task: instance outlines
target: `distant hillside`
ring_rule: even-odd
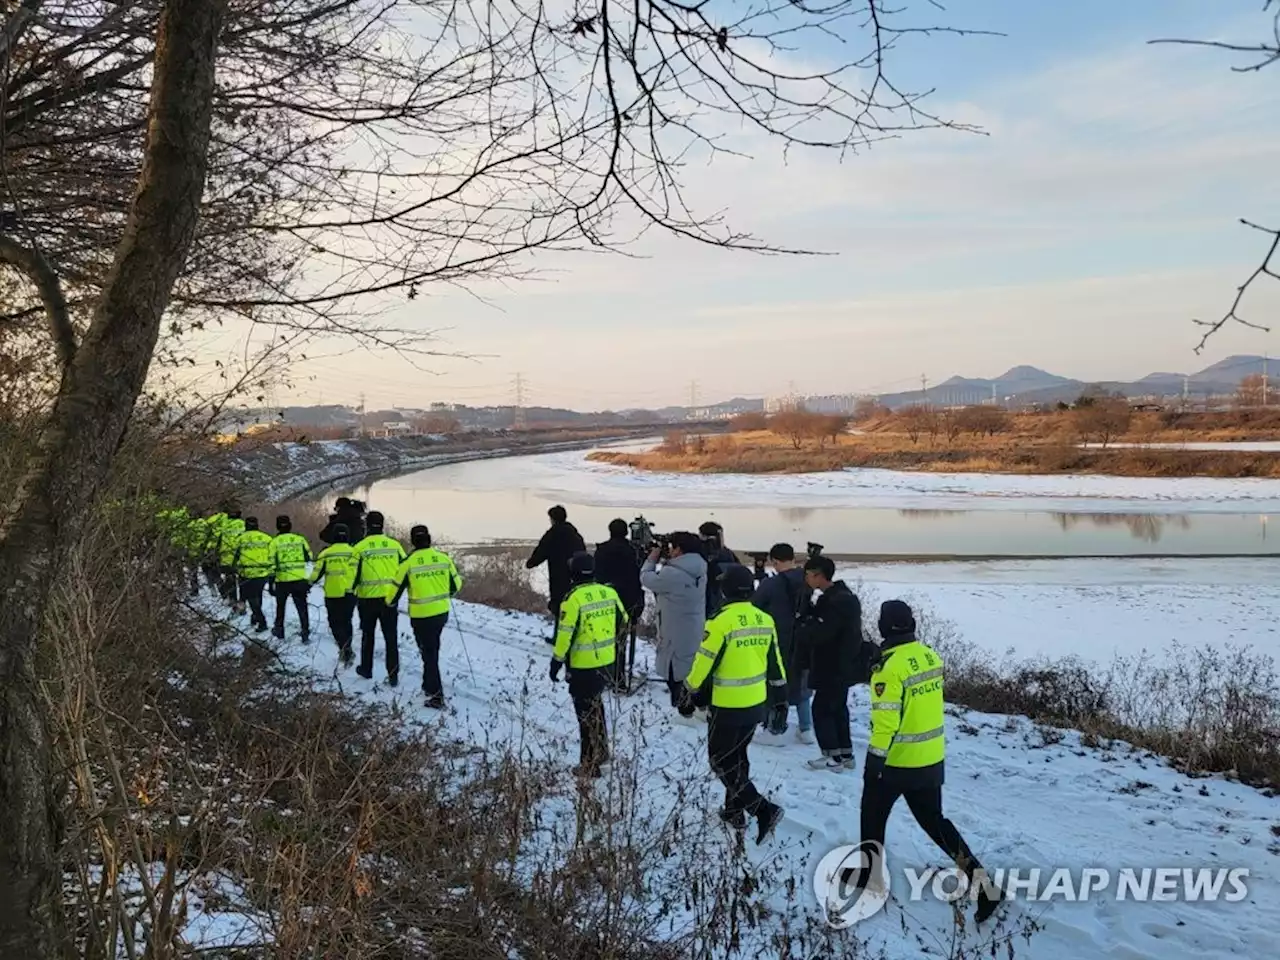
[[[995,397],[1001,401],[1018,405],[1069,402],[1091,387],[1118,392],[1130,397],[1172,397],[1181,395],[1184,389],[1197,396],[1234,394],[1245,377],[1263,372],[1266,361],[1260,356],[1240,355],[1226,358],[1195,373],[1156,372],[1134,381],[1085,381],[1064,377],[1030,366],[1015,366],[998,377],[990,379],[955,376],[925,391],[914,390],[880,396],[880,401],[891,409],[921,403],[922,398],[933,404],[950,406],[988,401]]]

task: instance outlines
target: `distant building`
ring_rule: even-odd
[[[390,438],[410,435],[414,433],[414,428],[409,422],[403,421],[391,421],[387,422],[383,422],[377,432],[381,436]]]

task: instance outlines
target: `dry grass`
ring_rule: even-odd
[[[1156,477],[1208,476],[1223,477],[1280,477],[1280,452],[1216,451],[1080,447],[1082,438],[1069,413],[1011,416],[1008,431],[991,436],[960,432],[948,439],[945,430],[919,432],[914,440],[898,414],[862,424],[863,433],[843,436],[835,443],[810,443],[797,449],[789,438],[762,430],[702,438],[669,438],[659,449],[640,453],[601,451],[590,454],[594,460],[646,470],[698,473],[796,473],[830,471],[856,467],[945,472],[1040,474],[1080,473]],[[1170,415],[1136,414],[1127,433],[1114,439],[1120,443],[1175,443],[1273,439],[1280,435],[1280,410],[1236,413]]]

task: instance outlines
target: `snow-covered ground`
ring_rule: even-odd
[[[1082,902],[1010,905],[1003,921],[1008,926],[1033,917],[1042,928],[1029,943],[1014,942],[1017,955],[1049,960],[1102,956],[1167,960],[1274,956],[1274,933],[1280,930],[1280,849],[1277,802],[1250,788],[1215,778],[1195,781],[1128,747],[1103,751],[1084,748],[1074,733],[1048,738],[1027,722],[976,714],[949,718],[947,811],[989,868],[1242,867],[1248,869],[1249,896],[1239,903],[1118,902],[1113,891]],[[305,648],[294,639],[274,645],[288,665],[364,701],[398,705],[392,723],[438,725],[446,734],[478,744],[533,744],[562,754],[565,770],[576,758],[576,727],[566,688],[547,679],[546,621],[459,603],[443,640],[442,667],[451,708],[442,714],[420,707],[421,669],[404,617],[401,621],[402,678],[398,690],[386,687],[380,661],[370,683],[341,668],[317,603],[315,641]],[[1080,645],[1096,630],[1131,648],[1147,639],[1153,618],[1172,602],[1172,594],[1119,582],[1103,587],[1071,581],[1084,571],[1042,572],[1040,587],[1016,604],[1012,569],[986,569],[982,581],[968,580],[978,565],[862,570],[873,591],[911,587],[973,639],[993,638],[997,648],[1018,634],[1052,631]],[[798,744],[750,748],[756,783],[788,809],[786,819],[772,842],[745,853],[755,865],[768,865],[778,887],[757,892],[777,909],[785,909],[787,876],[798,885],[800,903],[815,906],[810,884],[818,861],[833,847],[858,840],[859,775],[808,771],[803,765],[816,749]],[[644,806],[656,823],[675,804],[704,804],[711,822],[720,791],[706,771],[704,730],[673,724],[662,685],[652,683],[631,698],[611,698],[608,707],[616,754],[639,772]],[[950,906],[935,901],[907,902],[900,870],[941,865],[943,859],[899,804],[889,826],[889,855],[895,894],[886,912],[851,931],[871,944],[867,956],[916,959],[925,951],[945,956],[955,933]],[[1166,615],[1205,642],[1219,642],[1229,630],[1260,627],[1259,608],[1239,609],[1240,595],[1205,590]],[[705,859],[731,855],[730,839],[717,824],[705,829],[698,852]],[[864,690],[853,694],[854,747],[860,758],[866,746],[867,704]],[[971,950],[990,950],[991,930],[975,931],[970,923],[960,937]],[[692,777],[700,785],[676,801],[672,780]],[[836,939],[832,955],[853,955],[851,941]],[[549,811],[572,821],[571,805]],[[689,918],[668,918],[675,930]],[[1261,591],[1257,580],[1240,591]],[[1131,589],[1126,598],[1109,591]]]
[[[468,471],[469,489],[480,491],[522,488],[583,505],[648,510],[667,506],[800,508],[815,507],[1048,511],[1078,513],[1140,513],[1263,512],[1280,511],[1280,479],[1242,478],[1132,478],[1095,475],[1026,475],[912,472],[866,469],[795,475],[686,474],[639,471],[586,460],[581,451],[516,458],[488,469]]]

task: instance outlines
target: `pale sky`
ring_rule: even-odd
[[[777,146],[759,142],[752,158],[687,171],[688,196],[702,213],[723,210],[730,224],[774,243],[830,251],[834,257],[768,257],[710,249],[672,238],[650,238],[630,252],[644,256],[554,255],[531,261],[543,273],[533,283],[479,289],[485,300],[439,289],[394,309],[397,324],[442,330],[439,348],[475,359],[438,358],[424,374],[397,357],[357,350],[296,366],[297,385],[272,397],[278,403],[354,403],[362,391],[371,406],[425,406],[431,402],[511,403],[518,371],[531,404],[597,409],[687,403],[695,380],[699,402],[782,393],[891,392],[956,375],[991,377],[1022,362],[1081,379],[1135,379],[1155,370],[1193,371],[1232,353],[1275,352],[1280,335],[1225,328],[1198,357],[1192,317],[1217,318],[1266,248],[1265,238],[1237,224],[1240,217],[1280,224],[1280,66],[1258,73],[1232,73],[1228,54],[1145,43],[1154,37],[1189,36],[1257,42],[1271,25],[1258,0],[1078,0],[1069,4],[1020,0],[966,0],[948,5],[951,22],[1005,32],[1007,37],[938,38],[901,47],[893,66],[908,88],[936,87],[935,113],[983,126],[988,136],[943,132],[914,134],[841,162],[834,156],[793,151],[785,163]],[[1245,303],[1248,317],[1280,326],[1280,283],[1271,283]]]

